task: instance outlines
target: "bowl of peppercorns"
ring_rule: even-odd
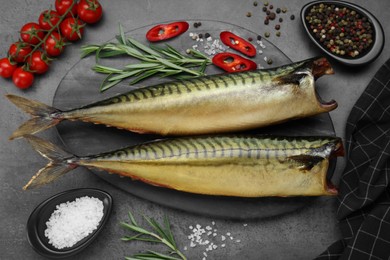
[[[301,19],[304,27],[311,40],[320,48],[330,56],[335,59],[344,64],[351,65],[361,65],[369,63],[378,57],[383,48],[385,39],[383,29],[378,20],[367,10],[355,4],[343,1],[316,1],[306,4],[301,11]]]

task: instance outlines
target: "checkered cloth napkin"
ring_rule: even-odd
[[[353,108],[347,122],[346,131],[346,142],[347,164],[342,176],[339,187],[339,206],[337,215],[343,239],[334,243],[316,259],[320,260],[329,259],[349,259],[353,260],[366,259],[390,259],[390,58],[379,70]]]

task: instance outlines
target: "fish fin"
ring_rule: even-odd
[[[307,74],[301,73],[295,73],[291,74],[280,76],[274,79],[278,82],[282,84],[299,84],[302,79],[307,76]]]
[[[292,160],[298,163],[298,168],[303,171],[310,170],[321,161],[325,158],[319,156],[301,155],[297,155],[295,156],[289,156],[288,159]]]
[[[68,166],[67,164],[50,163],[38,171],[29,181],[23,188],[23,190],[32,189],[40,187],[45,185],[57,179],[66,173],[72,170],[73,168]]]
[[[34,149],[44,157],[50,160],[48,164],[45,167],[38,171],[23,188],[25,190],[34,188],[42,186],[51,182],[57,179],[66,173],[72,170],[78,166],[76,162],[76,157],[72,154],[63,150],[55,145],[35,136],[30,135],[26,135],[25,137]]]
[[[25,112],[31,114],[34,118],[31,119],[18,128],[10,137],[11,140],[17,138],[21,137],[27,134],[33,134],[41,131],[51,127],[59,123],[61,119],[57,117],[53,117],[52,114],[62,112],[57,109],[37,101],[31,100],[18,96],[9,94],[5,96],[14,104],[19,108]]]
[[[11,140],[22,137],[29,134],[33,134],[42,131],[51,127],[58,124],[60,120],[47,117],[35,117],[31,119],[22,124],[18,129],[13,132],[9,138]]]

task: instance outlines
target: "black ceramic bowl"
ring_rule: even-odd
[[[372,61],[378,57],[383,49],[385,40],[383,28],[379,22],[370,12],[363,8],[355,4],[343,1],[333,0],[335,1],[314,1],[307,4],[302,8],[301,13],[301,20],[306,31],[312,41],[321,49],[328,55],[340,62],[344,64],[354,66],[366,64]],[[351,10],[355,11],[362,16],[366,16],[372,25],[373,29],[373,42],[368,50],[359,55],[355,57],[347,57],[334,54],[321,44],[310,30],[310,26],[305,19],[311,8],[315,5],[318,5],[322,3],[328,5],[332,4],[338,7],[345,7]]]
[[[62,258],[71,256],[78,253],[88,246],[98,235],[107,221],[111,212],[112,206],[112,197],[106,192],[100,190],[87,188],[75,189],[60,193],[49,198],[37,206],[30,216],[27,223],[28,240],[31,246],[41,255],[50,258]],[[104,208],[103,211],[103,217],[96,230],[73,246],[69,248],[57,249],[48,243],[48,239],[45,237],[44,232],[46,228],[46,223],[55,209],[57,205],[69,201],[74,201],[75,199],[84,196],[94,197],[100,199],[103,203]]]

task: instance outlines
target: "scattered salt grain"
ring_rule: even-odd
[[[56,210],[51,215],[46,224],[45,236],[49,239],[49,243],[59,250],[67,247],[71,247],[94,231],[98,226],[103,216],[103,211],[104,207],[102,201],[93,197],[83,196],[71,202],[62,203],[56,206]]]
[[[218,248],[223,248],[227,247],[230,243],[241,243],[241,239],[234,239],[232,233],[228,231],[225,235],[218,234],[217,229],[215,228],[216,224],[213,220],[210,225],[205,225],[203,228],[200,224],[196,224],[191,230],[191,234],[187,237],[190,241],[189,247],[196,247],[204,250],[202,253],[204,259],[212,257],[213,253],[211,252],[214,250],[218,250]],[[247,226],[247,224],[243,224],[243,226]]]

